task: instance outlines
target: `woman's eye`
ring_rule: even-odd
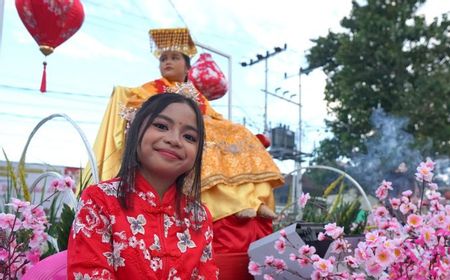
[[[153,123],[153,126],[159,129],[163,130],[167,130],[168,128],[165,124],[159,123]]]
[[[196,137],[192,135],[186,134],[188,135],[184,135],[184,138],[188,140],[190,142],[197,142],[197,137]]]

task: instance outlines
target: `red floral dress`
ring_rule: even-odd
[[[135,189],[131,196],[133,208],[126,210],[122,209],[117,198],[117,191],[118,179],[109,180],[91,186],[84,190],[79,204],[69,240],[68,253],[68,279],[181,279],[218,279],[218,270],[212,255],[212,218],[206,207],[201,206],[197,219],[199,223],[194,223],[193,203],[182,199],[181,212],[187,218],[179,218],[175,210],[175,199],[176,191],[175,186],[171,186],[161,199],[153,188],[141,175],[137,173]]]

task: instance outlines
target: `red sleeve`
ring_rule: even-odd
[[[206,245],[203,249],[202,257],[201,258],[199,268],[199,275],[203,276],[208,280],[214,280],[218,279],[219,271],[215,261],[212,243],[213,239],[213,232],[212,217],[207,207],[203,206],[207,214],[207,219],[204,225],[204,235],[206,239]]]
[[[114,266],[111,230],[111,223],[114,217],[107,213],[107,197],[101,192],[97,186],[91,186],[84,190],[80,200],[69,238],[68,253],[68,279],[115,279],[114,272]]]

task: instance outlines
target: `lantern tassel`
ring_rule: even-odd
[[[46,92],[46,68],[47,64],[44,60],[43,65],[43,72],[42,77],[40,90],[42,93]]]

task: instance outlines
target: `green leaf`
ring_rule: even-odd
[[[58,240],[57,238],[58,246],[60,251],[65,250],[66,250],[68,245],[68,241],[72,224],[75,217],[75,210],[66,204],[64,204],[63,207],[61,214],[60,221],[58,224],[56,232],[57,232]]]

